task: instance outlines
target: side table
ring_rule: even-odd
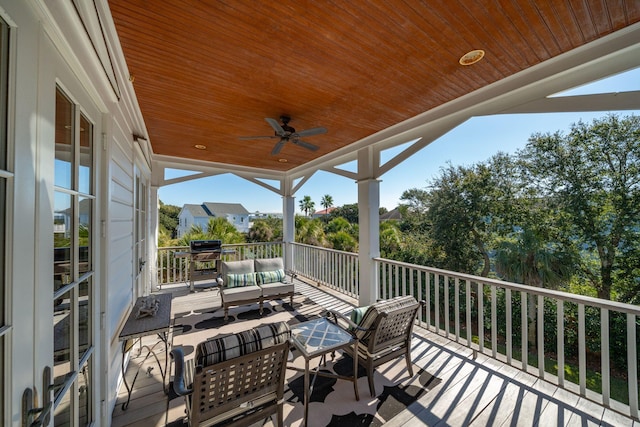
[[[171,301],[172,295],[168,293],[166,294],[157,294],[152,296],[159,302],[157,313],[153,316],[137,318],[138,309],[144,305],[146,297],[141,297],[137,299],[133,309],[128,318],[119,336],[119,341],[123,342],[122,347],[122,369],[123,381],[128,393],[127,401],[122,404],[122,409],[126,410],[129,404],[133,387],[138,376],[140,368],[143,362],[153,355],[159,367],[163,382],[163,388],[166,390],[165,386],[169,355],[168,346],[168,337],[170,329],[171,315]],[[140,341],[143,337],[147,336],[157,334],[159,339],[153,346],[145,345],[140,347],[140,354],[145,347],[147,354],[143,360],[138,366],[138,370],[133,379],[131,386],[128,385],[125,373],[125,358],[126,352],[133,348],[136,340]],[[164,343],[165,351],[165,357],[164,370],[159,359],[155,352],[155,348],[159,343]]]
[[[349,377],[332,374],[320,371],[320,365],[325,362],[327,354],[348,346],[353,346],[354,354],[357,354],[357,339],[339,326],[329,321],[326,317],[300,323],[292,326],[291,341],[295,348],[300,351],[305,361],[304,376],[304,414],[303,425],[307,426],[309,400],[317,375],[346,380],[353,382],[356,400],[360,400],[357,383],[358,360],[354,357],[353,366],[353,376]],[[320,356],[319,366],[313,370],[313,381],[310,385],[310,360]],[[300,370],[291,366],[290,369]]]

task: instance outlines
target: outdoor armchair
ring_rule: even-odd
[[[336,323],[340,323],[358,339],[357,354],[353,354],[352,348],[345,348],[345,352],[353,357],[358,359],[358,363],[366,369],[371,396],[375,396],[374,375],[375,367],[401,356],[405,357],[409,374],[413,375],[410,353],[412,329],[418,310],[424,302],[419,303],[413,296],[403,296],[387,300],[379,301],[370,306],[355,309],[349,317],[333,311],[328,312],[327,316]]]
[[[211,338],[197,345],[194,360],[193,381],[190,385],[189,374],[181,348],[175,348],[170,352],[174,362],[175,377],[173,383],[174,392],[178,395],[185,396],[189,426],[209,426],[223,422],[228,426],[246,426],[277,414],[277,426],[283,426],[283,398],[286,363],[290,345],[290,330],[288,324],[284,322],[263,325],[243,332]]]

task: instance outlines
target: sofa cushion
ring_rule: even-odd
[[[232,288],[249,286],[253,286],[257,285],[256,278],[256,273],[240,273],[238,274],[227,274],[225,278],[225,286],[228,288]]]
[[[198,344],[196,350],[195,359],[197,365],[207,366],[237,357],[241,356],[285,342],[290,338],[290,330],[289,325],[285,322],[278,322],[258,326],[258,327],[233,334],[230,334],[212,338]]]
[[[248,285],[250,286],[227,288],[222,288],[221,290],[222,298],[224,303],[230,303],[238,301],[249,301],[253,300],[258,303],[262,295],[262,290],[259,286],[255,285]]]
[[[253,260],[244,260],[240,261],[223,261],[221,267],[221,271],[224,277],[228,274],[242,274],[251,273],[255,272]]]
[[[273,282],[274,283],[262,284],[260,286],[262,290],[262,296],[266,297],[274,295],[280,295],[292,292],[294,291],[294,287],[293,283]]]
[[[267,271],[260,271],[256,273],[257,277],[257,281],[259,285],[267,284],[277,282],[284,282],[286,278],[285,274],[284,269],[277,269],[279,270]]]
[[[255,272],[263,272],[279,270],[281,269],[284,270],[283,258],[266,258],[262,259],[255,259]]]

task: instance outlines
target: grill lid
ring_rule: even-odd
[[[190,243],[190,248],[192,253],[202,252],[207,251],[207,252],[216,251],[220,251],[222,246],[221,240],[191,240]]]

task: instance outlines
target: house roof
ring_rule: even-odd
[[[202,217],[206,217],[210,216],[208,212],[204,209],[203,205],[189,204],[185,204],[182,209],[188,211],[195,218]]]
[[[153,8],[147,0],[109,0],[108,4],[127,65],[130,86],[134,89],[146,129],[136,130],[146,136],[157,161],[198,163],[284,173],[300,167],[353,154],[357,149],[374,144],[398,145],[418,136],[428,143],[459,123],[442,123],[449,114],[467,114],[458,120],[477,114],[549,110],[567,108],[607,108],[611,102],[621,103],[624,97],[607,98],[603,104],[547,102],[548,91],[562,90],[640,65],[640,59],[632,52],[614,59],[606,56],[613,51],[622,52],[631,43],[638,44],[637,24],[640,20],[640,2],[589,0],[571,2],[551,0],[512,1],[493,3],[480,0],[422,1],[401,0],[340,2],[284,0],[275,2],[259,1],[207,2],[192,0],[153,2]],[[288,142],[277,156],[270,153],[279,138],[265,118],[279,119],[283,114],[291,117],[290,125],[298,131],[324,126],[328,132],[303,139],[319,147],[315,152]],[[473,65],[460,65],[463,54],[482,49],[485,57]],[[241,136],[261,137],[242,141]]]
[[[380,215],[379,219],[382,221],[387,220],[401,220],[402,216],[398,208],[394,208],[394,209],[390,211]]]
[[[332,211],[336,209],[336,207],[330,207],[325,209],[319,210],[313,213],[313,215],[326,215],[332,212]]]
[[[242,204],[234,203],[217,203],[206,202],[202,205],[212,214],[217,215],[233,214],[240,215],[248,215],[249,213]]]

